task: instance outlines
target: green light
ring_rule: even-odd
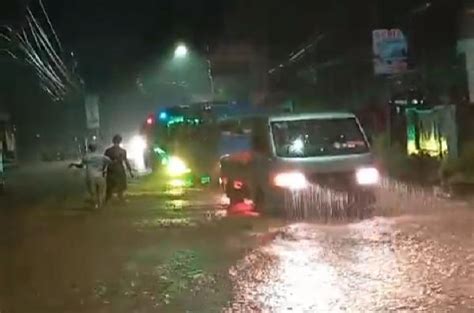
[[[171,117],[167,124],[168,127],[174,124],[181,123],[185,122],[184,121],[184,117],[182,116],[179,116],[175,117]]]
[[[160,147],[156,147],[153,149],[155,153],[162,155],[162,154],[166,154],[166,152],[162,149]]]
[[[211,177],[206,175],[207,176],[202,176],[201,179],[201,184],[210,184],[211,180]]]

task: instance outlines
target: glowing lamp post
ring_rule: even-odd
[[[176,61],[178,60],[184,60],[182,61],[178,63],[184,63],[183,61],[187,60],[191,57],[189,51],[188,47],[183,43],[179,43],[175,48],[174,53],[174,57],[172,58]],[[214,81],[212,71],[212,66],[211,62],[209,58],[207,58],[207,65],[208,69],[207,69],[210,87],[211,98],[213,101],[215,92],[214,89]]]
[[[175,49],[174,54],[174,58],[179,59],[185,58],[188,54],[188,48],[183,44],[179,44]]]

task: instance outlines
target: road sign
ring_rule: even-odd
[[[403,33],[400,29],[379,29],[373,31],[372,38],[373,36],[373,51],[374,71],[376,75],[389,75],[402,73],[406,71],[408,67],[407,58],[408,60],[408,52],[407,41]]]

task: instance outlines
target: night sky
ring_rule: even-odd
[[[392,27],[407,22],[412,11],[427,1],[416,0],[381,1],[377,0],[297,0],[293,1],[275,0],[66,0],[43,0],[49,14],[63,44],[68,51],[74,51],[78,58],[80,73],[85,79],[88,89],[100,92],[123,94],[132,87],[138,74],[155,62],[178,41],[183,41],[202,50],[208,44],[211,48],[222,42],[242,41],[266,47],[270,64],[276,64],[288,58],[288,54],[319,33],[330,34],[326,49],[328,54],[347,54],[347,50],[358,45],[370,46],[370,31],[376,27]],[[54,104],[39,90],[30,71],[1,54],[0,59],[0,102],[8,103],[18,120],[29,128],[43,120],[42,125],[50,125],[51,110],[63,111],[62,104]],[[462,0],[433,0],[433,6],[428,17],[419,18],[417,40],[427,46],[430,40],[434,43],[453,40],[455,14],[447,15],[445,6],[453,7]],[[0,24],[21,25],[25,13],[24,8],[27,3],[37,3],[37,0],[1,0],[0,5]],[[124,99],[119,111],[126,116],[127,105]],[[424,25],[429,22],[430,27]]]
[[[115,67],[120,66],[121,73],[132,72],[145,65],[179,39],[200,46],[211,45],[220,39],[235,40],[245,40],[271,45],[271,56],[284,56],[314,34],[322,30],[343,28],[347,24],[356,25],[358,20],[366,18],[372,13],[368,9],[374,0],[366,1],[366,5],[361,5],[359,1],[301,1],[261,0],[257,1],[245,0],[157,0],[94,0],[43,0],[64,45],[78,54],[82,70],[88,82],[94,85],[102,85],[112,78]],[[0,9],[0,20],[21,23],[22,10],[27,0],[14,1],[10,0],[3,0]]]
[[[358,1],[342,0],[336,1],[320,0],[306,1],[261,0],[257,1],[247,0],[130,0],[44,0],[45,5],[64,44],[78,55],[82,70],[92,85],[103,85],[110,77],[118,65],[122,73],[133,72],[144,66],[178,40],[184,40],[198,46],[210,45],[224,38],[231,40],[238,39],[254,41],[271,46],[270,57],[284,56],[318,32],[352,32],[356,35],[358,27],[365,31],[371,28],[367,21],[377,15],[378,23],[382,26],[392,26],[412,9],[427,1],[418,0],[382,1],[370,0]],[[25,4],[37,2],[25,0],[2,0],[0,6],[0,20],[1,24],[21,23]],[[456,0],[435,0],[434,2],[460,2]]]
[[[119,66],[124,75],[147,62],[154,54],[158,55],[163,48],[176,38],[206,40],[214,35],[221,25],[221,17],[218,13],[221,9],[218,1],[148,1],[140,0],[134,1],[94,0],[44,0],[45,5],[64,45],[79,56],[81,68],[88,81],[93,85],[103,85],[110,77],[115,68]],[[9,5],[10,11],[9,18],[19,22],[21,15],[21,6],[17,2],[9,1],[17,5]]]

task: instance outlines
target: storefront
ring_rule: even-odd
[[[398,145],[406,148],[407,155],[421,155],[435,158],[458,157],[458,135],[456,113],[456,106],[452,105],[433,105],[428,103],[421,97],[410,97],[393,99],[390,103],[390,134],[392,145]]]

